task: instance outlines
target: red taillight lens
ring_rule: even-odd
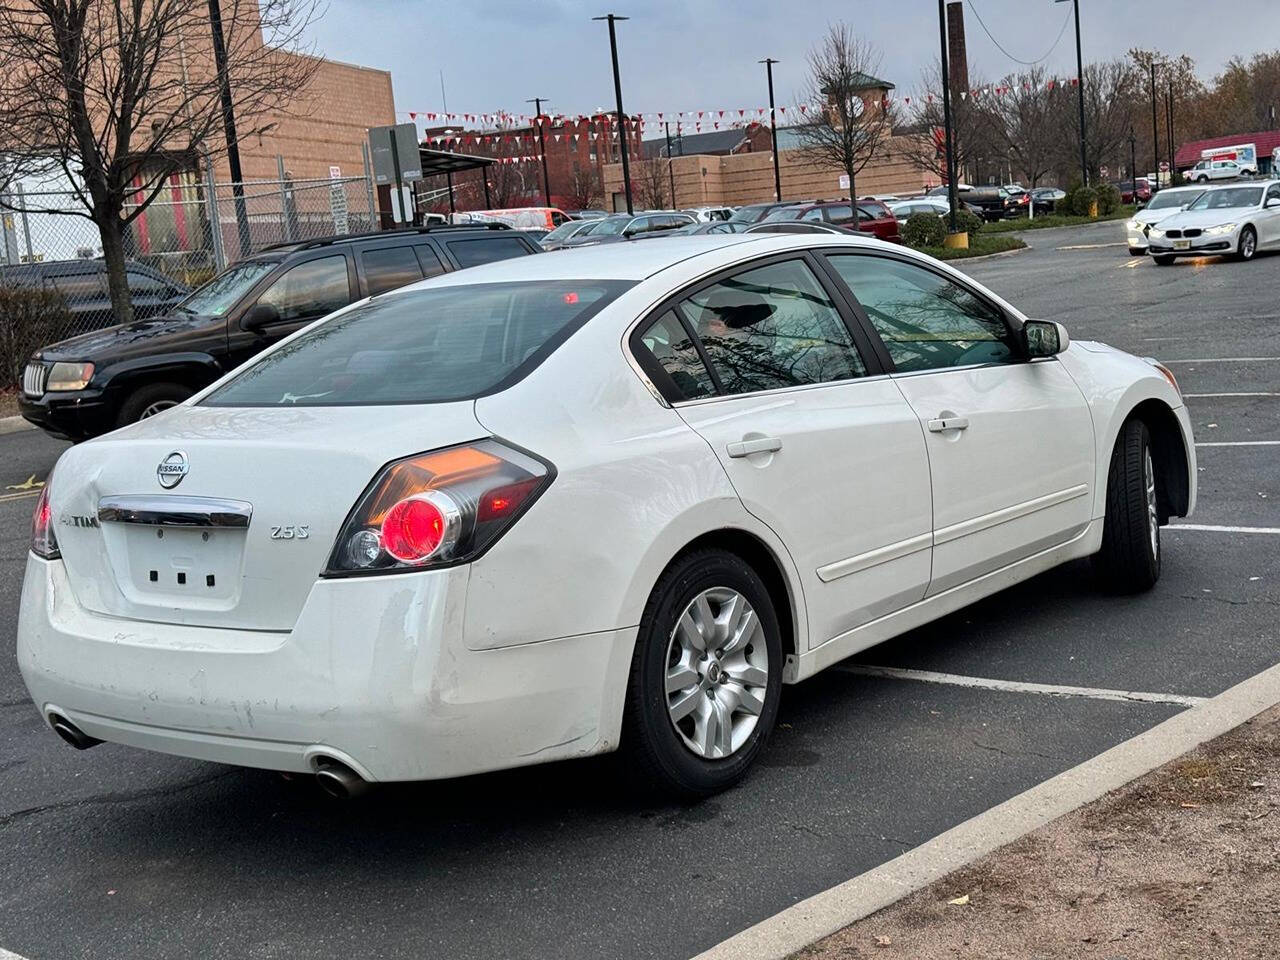
[[[33,515],[30,550],[42,559],[58,559],[60,555],[55,533],[49,496],[49,486],[47,482],[38,497]]]
[[[326,575],[390,572],[465,562],[476,559],[510,527],[554,478],[554,467],[540,459],[491,439],[418,455],[386,465],[369,486],[346,521],[331,555]]]

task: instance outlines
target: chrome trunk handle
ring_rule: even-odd
[[[245,529],[249,527],[253,506],[247,502],[228,499],[182,496],[142,495],[138,496],[111,496],[100,499],[98,509],[98,521],[169,527],[189,527]]]

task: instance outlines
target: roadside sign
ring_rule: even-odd
[[[416,126],[413,122],[391,126],[369,128],[368,135],[375,182],[380,185],[390,184],[397,181],[406,182],[423,179]]]
[[[1102,179],[1107,179],[1109,176],[1109,167],[1104,165],[1100,167],[1099,173]]]
[[[848,190],[850,187],[850,177],[846,174],[839,175],[839,188],[843,190]]]
[[[335,229],[335,234],[344,235],[350,232],[345,184],[341,182],[341,167],[336,165],[330,165],[329,170],[332,182],[330,189],[330,207]]]
[[[1168,161],[1161,161],[1159,164],[1159,171],[1162,173],[1167,173],[1170,169],[1170,165]]]

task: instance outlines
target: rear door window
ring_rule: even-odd
[[[365,250],[360,253],[361,264],[365,279],[368,294],[372,296],[407,284],[422,279],[422,272],[416,255],[410,246],[399,246]]]
[[[702,344],[725,394],[734,394],[845,380],[865,375],[866,368],[835,305],[803,260],[788,260],[753,269],[717,282],[697,292],[680,305]]]
[[[445,272],[445,268],[438,254],[431,246],[425,245],[414,246],[424,278],[430,278]]]
[[[459,285],[395,291],[368,301],[309,330],[252,363],[202,402],[212,406],[325,406],[422,404],[470,399],[507,387],[534,369],[588,319],[633,284],[624,280],[558,280]]]
[[[527,255],[533,252],[517,238],[510,236],[497,235],[470,239],[447,240],[446,245],[449,252],[457,262],[460,268],[464,268],[514,257]]]
[[[48,281],[63,295],[69,305],[107,298],[106,276],[102,271],[82,271],[68,274],[51,274],[47,276]]]
[[[673,311],[667,311],[639,335],[638,357],[644,366],[655,364],[661,368],[684,400],[713,395],[716,391],[715,384],[696,347],[682,323]],[[651,363],[643,363],[646,358]]]
[[[317,318],[349,304],[352,299],[346,258],[340,254],[305,262],[286,270],[261,296],[256,302],[275,306],[282,322]]]

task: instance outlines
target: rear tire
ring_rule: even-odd
[[[1103,589],[1118,593],[1138,593],[1149,589],[1158,581],[1161,571],[1161,549],[1159,523],[1158,484],[1148,430],[1142,421],[1130,418],[1122,428],[1112,455],[1108,474],[1102,547],[1093,559],[1095,572]]]
[[[156,383],[142,386],[131,394],[121,406],[117,419],[117,426],[122,427],[150,417],[182,402],[192,395],[193,391],[183,385],[174,383]]]
[[[1168,255],[1153,255],[1153,259],[1156,265],[1161,266],[1168,266],[1174,264],[1175,257]]]
[[[680,800],[698,800],[722,791],[742,778],[763,747],[776,721],[783,665],[781,634],[769,593],[757,573],[741,558],[720,549],[696,550],[676,560],[657,582],[642,617],[630,673],[620,748],[626,774],[642,788]]]

